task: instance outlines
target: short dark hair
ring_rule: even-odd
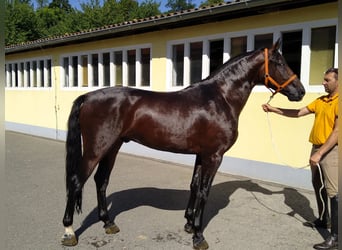
[[[338,68],[330,68],[324,73],[326,74],[331,73],[335,73],[335,77],[337,81],[338,79]]]

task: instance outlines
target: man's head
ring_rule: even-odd
[[[330,68],[325,72],[324,77],[322,84],[324,86],[325,90],[328,94],[333,95],[338,92],[338,69],[336,68]]]

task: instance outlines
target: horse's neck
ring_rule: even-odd
[[[233,107],[236,117],[240,114],[248,99],[254,86],[260,79],[259,72],[260,68],[264,62],[260,56],[256,56],[256,57],[245,60],[245,62],[241,62],[235,71],[240,73],[237,75],[231,76],[231,70],[225,70],[226,75],[222,78],[226,81],[220,81],[220,87],[222,91],[222,94],[228,104]]]

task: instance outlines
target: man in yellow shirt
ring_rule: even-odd
[[[310,159],[310,164],[312,176],[312,183],[315,191],[319,214],[319,218],[313,222],[304,223],[304,225],[311,225],[317,227],[322,227],[327,228],[331,226],[331,235],[322,243],[314,245],[314,249],[338,249],[338,68],[330,68],[325,72],[322,84],[328,94],[318,98],[308,105],[300,109],[288,109],[273,107],[268,104],[263,104],[262,107],[265,112],[273,112],[277,114],[289,117],[301,117],[310,114],[315,114],[315,118],[309,140],[312,144],[312,149]],[[331,225],[328,211],[326,210],[328,204],[327,199],[327,195],[330,199]],[[323,173],[323,183],[321,182],[320,171]]]

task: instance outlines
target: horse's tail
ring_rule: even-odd
[[[75,203],[75,208],[78,214],[82,211],[82,192],[83,186],[81,172],[82,149],[81,140],[81,132],[79,119],[80,109],[85,99],[85,95],[81,95],[74,101],[69,117],[67,126],[66,151],[66,186],[67,200],[72,199]]]

